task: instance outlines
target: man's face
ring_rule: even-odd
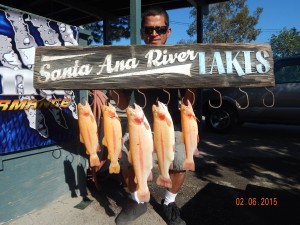
[[[141,29],[141,35],[143,39],[146,44],[159,45],[165,44],[167,39],[169,36],[171,32],[171,28],[166,27],[164,15],[157,15],[155,16],[149,16],[145,17],[145,21],[142,28]]]

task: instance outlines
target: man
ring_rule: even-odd
[[[183,225],[187,224],[180,218],[179,210],[175,203],[175,199],[184,181],[185,176],[185,172],[182,168],[183,160],[185,159],[184,146],[180,141],[180,116],[178,98],[178,89],[171,89],[167,90],[170,94],[170,99],[167,93],[160,89],[151,89],[147,90],[141,90],[145,97],[138,92],[134,90],[135,102],[142,107],[145,103],[145,98],[146,96],[147,103],[144,109],[145,115],[149,122],[153,123],[152,109],[152,105],[155,104],[157,99],[166,104],[169,100],[168,107],[169,111],[172,117],[175,129],[176,142],[175,145],[175,158],[173,162],[173,169],[169,171],[172,182],[172,188],[166,190],[165,196],[162,202],[162,206],[168,225]],[[171,29],[169,26],[169,18],[166,11],[156,6],[145,11],[142,16],[141,29],[141,36],[145,43],[151,45],[164,45],[171,33]],[[134,182],[134,172],[132,167],[127,169],[122,169],[122,174],[131,194],[132,198],[124,207],[116,219],[116,224],[120,225],[127,224],[142,215],[147,211],[147,203],[140,202],[137,196],[136,189],[136,185]],[[125,109],[129,104],[131,91],[117,90],[111,92],[112,97],[118,102],[118,107],[121,109]],[[185,91],[183,100],[186,105],[188,100],[193,103],[195,96],[191,91],[180,90],[181,92]]]

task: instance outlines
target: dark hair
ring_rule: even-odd
[[[166,26],[169,26],[169,16],[167,12],[163,9],[160,7],[154,7],[156,6],[152,7],[144,11],[142,15],[141,27],[143,27],[145,21],[145,17],[150,16],[163,15],[165,19],[165,22]]]

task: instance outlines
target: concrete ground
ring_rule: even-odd
[[[176,201],[182,212],[182,216],[186,221],[188,225],[236,225],[240,224],[247,225],[258,224],[293,225],[299,224],[300,218],[300,178],[299,174],[300,156],[300,127],[294,126],[246,125],[228,134],[219,135],[204,130],[200,144],[200,155],[195,158],[196,172],[188,172],[183,186],[177,197]],[[88,197],[90,201],[83,201],[82,197],[71,198],[71,196],[64,196],[46,207],[32,212],[24,216],[11,221],[7,224],[12,225],[43,224],[41,225],[66,224],[79,225],[114,224],[115,217],[119,213],[128,193],[116,179],[109,178],[102,181],[102,187],[99,192],[91,182],[88,186]],[[151,199],[148,205],[148,212],[138,219],[131,225],[166,225],[165,221],[162,219],[160,202],[164,193],[164,189],[155,185],[155,182],[150,182]],[[153,170],[154,179],[157,176],[158,170],[156,165]]]

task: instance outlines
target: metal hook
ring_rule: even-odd
[[[208,101],[210,106],[213,108],[220,108],[222,105],[222,96],[220,92],[214,88],[212,89],[217,92],[219,94],[220,98],[220,104],[217,106],[213,106],[210,101],[211,100]]]
[[[275,103],[275,97],[273,92],[266,87],[265,88],[266,90],[271,93],[272,97],[272,104],[270,105],[266,105],[265,102],[265,98],[268,93],[265,94],[263,100],[263,102],[264,106],[269,107],[273,107]]]
[[[117,95],[117,102],[116,104],[118,107],[119,103],[119,95],[115,90],[111,90]]]
[[[189,91],[191,93],[192,93],[193,96],[193,100],[192,105],[193,106],[195,102],[195,93],[189,89],[186,90]]]
[[[170,93],[164,89],[162,90],[168,94],[168,100],[166,104],[167,106],[169,104],[170,100]]]
[[[145,94],[141,92],[141,91],[137,89],[138,92],[143,95],[145,100],[145,105],[141,108],[144,109],[147,103],[147,100]]]
[[[244,109],[248,108],[249,104],[249,98],[247,92],[244,91],[240,88],[238,89],[246,95],[247,103],[248,104],[244,107],[241,107],[237,101],[235,99],[236,105],[239,109]]]
[[[193,106],[195,102],[195,93],[189,89],[186,90],[190,92],[191,92],[193,96],[193,102],[191,103],[192,105]],[[181,100],[182,103],[184,99],[184,96]]]

